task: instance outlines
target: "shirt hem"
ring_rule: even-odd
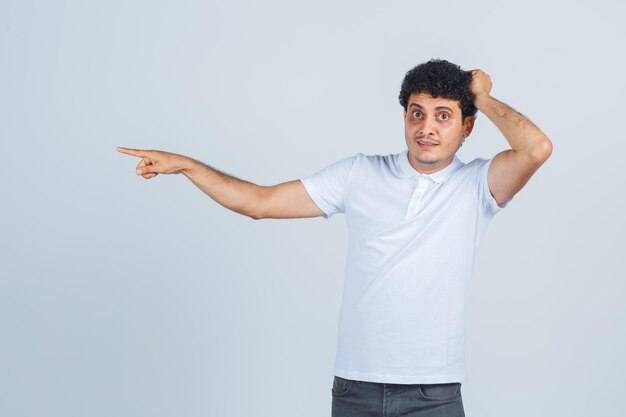
[[[353,372],[349,372],[335,368],[334,371],[334,375],[342,378],[367,382],[397,384],[428,384],[465,382],[465,374],[424,375],[404,375],[376,374]]]
[[[307,178],[303,177],[304,178],[299,178],[305,189],[313,201],[323,213],[322,217],[325,219],[329,219],[335,213],[323,202],[322,198],[317,189],[315,185]]]

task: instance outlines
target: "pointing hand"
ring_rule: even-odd
[[[160,173],[167,174],[180,174],[184,169],[189,167],[191,159],[178,154],[155,150],[144,150],[120,147],[117,147],[116,150],[122,153],[142,158],[136,168],[137,175],[142,175],[146,180],[156,176]]]

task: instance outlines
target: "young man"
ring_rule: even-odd
[[[465,71],[445,60],[431,60],[408,71],[402,84],[399,99],[404,111],[406,149],[399,153],[386,155],[366,155],[359,153],[336,162],[309,176],[267,187],[236,178],[185,156],[165,152],[118,148],[122,152],[142,158],[137,167],[137,174],[149,179],[159,174],[182,173],[212,198],[225,207],[254,219],[277,218],[329,217],[336,213],[345,213],[350,236],[338,335],[332,392],[332,416],[464,416],[460,384],[465,380],[464,361],[464,315],[466,290],[479,242],[493,216],[506,206],[552,153],[552,143],[535,125],[522,115],[489,95],[492,83],[489,76],[481,70]],[[477,158],[465,165],[455,155],[472,131],[477,110],[486,115],[501,131],[511,147],[489,159]]]

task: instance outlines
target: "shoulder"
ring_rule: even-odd
[[[483,166],[490,161],[490,158],[480,157],[478,157],[465,164],[465,166],[470,168],[471,169],[478,169]]]
[[[362,168],[371,169],[384,172],[385,171],[395,171],[397,168],[397,162],[398,154],[367,154],[360,152],[354,155],[354,162]]]
[[[486,176],[490,164],[493,158],[477,157],[464,165],[461,169],[464,169],[466,175],[472,175],[478,179],[480,179],[482,173]]]

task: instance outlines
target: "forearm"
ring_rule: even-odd
[[[552,144],[545,134],[533,123],[530,120],[514,109],[487,94],[481,94],[476,97],[474,102],[477,108],[491,120],[502,133],[514,151],[521,152],[526,152],[532,155],[542,156],[551,152]]]
[[[221,205],[233,211],[250,217],[256,219],[258,213],[262,187],[250,182],[232,176],[209,166],[195,159],[188,158],[186,166],[181,172],[195,185],[210,197]]]

